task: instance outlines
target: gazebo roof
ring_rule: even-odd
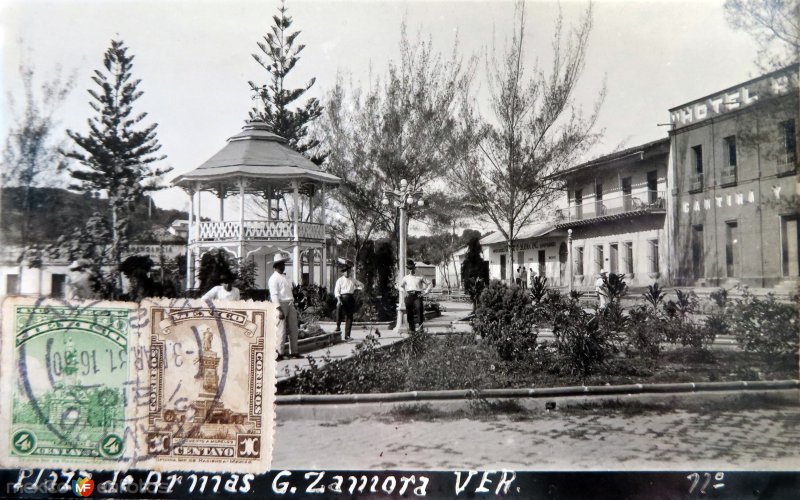
[[[339,185],[340,178],[325,172],[321,168],[287,145],[286,139],[271,132],[264,122],[250,121],[243,128],[241,132],[229,138],[227,144],[218,152],[197,168],[187,173],[178,176],[172,181],[174,185],[187,188],[197,183],[220,185],[242,178],[281,181],[297,180],[330,185]]]

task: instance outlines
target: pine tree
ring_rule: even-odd
[[[299,60],[299,55],[306,46],[302,44],[294,45],[301,31],[290,31],[293,21],[286,13],[287,8],[282,0],[278,15],[273,16],[274,23],[267,34],[257,44],[262,54],[252,54],[253,58],[269,73],[269,83],[261,85],[249,80],[250,88],[261,101],[261,109],[255,107],[249,112],[250,119],[262,121],[269,125],[274,133],[285,138],[294,149],[304,154],[317,164],[321,164],[328,154],[317,152],[312,155],[311,151],[318,147],[320,142],[309,135],[308,126],[323,113],[323,108],[315,97],[310,98],[302,105],[297,106],[294,110],[290,109],[293,103],[302,97],[315,83],[315,78],[310,79],[304,88],[286,88],[286,78]]]
[[[115,267],[113,273],[117,274],[122,255],[128,244],[126,235],[131,211],[136,203],[147,193],[164,188],[158,184],[161,177],[172,168],[157,168],[153,164],[167,157],[157,153],[161,148],[156,136],[156,124],[140,127],[140,122],[146,117],[146,113],[134,114],[133,103],[144,94],[137,88],[142,80],[132,79],[133,56],[128,54],[127,48],[122,40],[112,40],[103,58],[103,70],[95,70],[92,79],[100,89],[87,89],[91,97],[90,105],[97,114],[88,120],[89,132],[85,135],[70,130],[66,133],[75,142],[79,149],[61,152],[68,158],[78,161],[78,165],[69,166],[69,172],[74,181],[69,187],[77,192],[92,193],[103,192],[108,196],[111,213],[111,260]]]

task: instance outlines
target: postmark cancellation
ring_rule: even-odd
[[[154,300],[140,303],[106,302],[66,302],[20,297],[4,301],[0,352],[0,467],[47,466],[105,469],[147,468],[152,469],[263,472],[269,470],[274,422],[276,312],[270,304],[259,302],[230,302],[219,304],[197,301]]]

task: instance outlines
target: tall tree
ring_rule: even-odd
[[[465,144],[460,160],[450,172],[449,181],[476,216],[489,219],[505,238],[510,262],[507,279],[514,279],[514,246],[521,229],[537,215],[542,216],[560,193],[561,183],[556,175],[575,162],[600,136],[593,128],[605,93],[604,85],[599,91],[599,97],[590,116],[586,117],[574,103],[574,93],[583,70],[592,24],[592,6],[588,6],[577,27],[565,36],[561,12],[555,24],[549,75],[536,64],[529,73],[525,68],[526,19],[524,2],[518,2],[515,13],[515,30],[501,57],[487,55],[486,65],[490,80],[492,121],[487,124],[479,115],[465,111],[463,126],[474,139]]]
[[[800,58],[800,0],[726,0],[724,7],[727,20],[732,27],[746,32],[753,37],[758,46],[758,58],[756,62],[760,69],[767,71],[774,70],[798,62]]]
[[[328,171],[343,179],[342,186],[335,194],[339,214],[348,222],[351,238],[357,244],[368,241],[375,233],[396,234],[398,230],[398,214],[394,208],[381,206],[382,188],[399,186],[404,178],[411,189],[425,189],[428,197],[435,196],[435,183],[457,160],[453,152],[460,129],[456,124],[461,98],[468,94],[474,71],[474,60],[470,59],[465,63],[459,55],[457,42],[448,58],[434,51],[432,42],[418,37],[415,42],[409,41],[404,22],[401,28],[400,61],[391,61],[385,78],[375,80],[364,90],[352,84],[348,86],[340,80],[328,97],[327,111],[320,127],[330,153],[327,164]],[[420,216],[412,211],[411,218]]]
[[[257,63],[269,73],[269,83],[248,82],[251,89],[261,101],[261,107],[255,107],[249,112],[250,119],[263,121],[269,125],[274,133],[287,139],[292,147],[319,165],[324,161],[326,154],[318,149],[320,141],[310,135],[309,125],[323,114],[323,109],[318,100],[313,96],[300,105],[294,105],[315,83],[315,78],[310,79],[303,88],[287,88],[287,77],[300,59],[299,55],[306,46],[302,44],[296,44],[300,31],[291,31],[293,20],[288,16],[285,1],[283,0],[278,10],[279,14],[273,16],[273,24],[267,34],[257,44],[261,54],[256,53],[252,54]]]
[[[67,134],[74,141],[78,148],[62,152],[66,157],[78,161],[69,167],[69,172],[75,182],[68,186],[75,191],[92,193],[101,192],[108,196],[111,213],[111,230],[110,259],[114,266],[113,274],[118,275],[122,254],[128,246],[127,233],[130,213],[136,203],[146,194],[163,188],[159,181],[172,167],[160,168],[154,165],[167,157],[158,153],[161,148],[156,136],[157,123],[146,126],[139,126],[147,113],[134,113],[133,105],[144,93],[137,88],[142,80],[132,79],[133,57],[122,40],[113,40],[103,56],[103,70],[95,70],[92,80],[98,86],[87,90],[92,99],[90,105],[97,115],[88,119],[88,133],[84,135],[68,129]]]
[[[32,190],[37,187],[58,185],[58,174],[65,166],[64,160],[58,153],[58,145],[54,132],[57,125],[56,114],[74,85],[74,78],[62,76],[61,71],[57,70],[50,79],[37,83],[35,68],[22,63],[18,68],[23,90],[22,95],[23,99],[21,111],[14,94],[8,93],[11,123],[3,151],[1,180],[3,187],[17,187],[22,189],[21,202],[19,209],[22,214],[22,223],[20,228],[21,244],[23,251],[19,259],[19,271],[16,292],[20,294],[25,261],[33,267],[38,267],[39,258],[31,260],[30,255],[39,255],[39,249],[29,248],[32,213]]]

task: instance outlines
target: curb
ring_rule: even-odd
[[[764,391],[794,389],[800,388],[800,380],[781,380],[777,381],[747,381],[647,384],[636,384],[612,386],[580,386],[545,388],[501,389],[489,389],[480,391],[466,390],[419,391],[388,393],[328,395],[290,395],[276,396],[277,406],[298,405],[307,405],[377,403],[388,403],[421,401],[466,400],[478,398],[490,399],[507,398],[534,398],[597,395],[616,395],[705,392],[720,391]]]

